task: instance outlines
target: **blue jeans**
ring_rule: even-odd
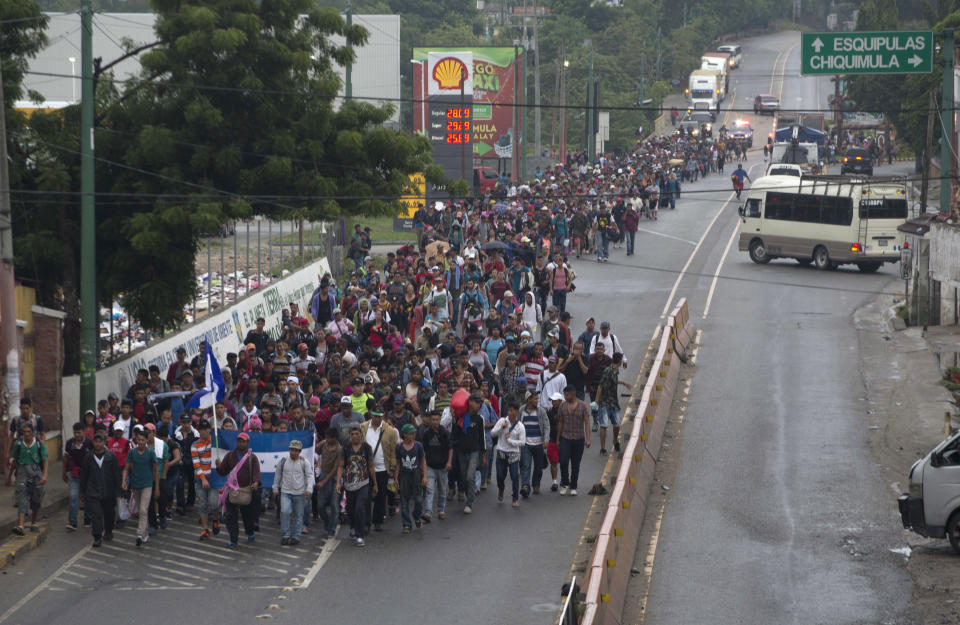
[[[520,468],[522,479],[522,486],[539,488],[541,481],[543,469],[547,466],[547,462],[544,447],[540,444],[534,445],[525,445],[521,450],[521,455]]]
[[[401,476],[398,486],[398,498],[400,501],[400,506],[402,523],[404,527],[412,527],[415,520],[418,523],[423,513],[423,506],[424,500],[421,489],[421,483],[418,479],[414,484],[413,478],[406,478]],[[409,498],[402,495],[410,493]],[[405,480],[410,480],[410,483],[404,483]]]
[[[476,474],[480,461],[480,451],[466,453],[459,453],[460,478],[465,491],[465,505],[473,507],[476,490]]]
[[[440,468],[432,468],[428,466],[427,471],[427,487],[425,507],[427,513],[432,514],[435,495],[437,499],[437,513],[445,512],[447,492],[448,480],[447,472]]]
[[[68,476],[69,492],[69,505],[68,514],[69,524],[73,526],[78,526],[79,501],[80,489],[80,477]],[[85,506],[84,515],[84,523],[89,522],[90,516],[87,512]]]
[[[299,494],[295,495],[286,493],[281,493],[281,527],[282,537],[299,540],[302,531],[303,513],[305,502],[305,494]]]
[[[609,259],[609,240],[603,232],[602,230],[598,230],[597,235],[597,258]]]
[[[336,492],[336,479],[332,478],[318,491],[318,513],[329,535],[335,533],[339,522],[340,497]],[[325,475],[321,475],[319,479],[324,479]]]
[[[554,289],[552,296],[552,301],[553,305],[557,308],[560,313],[564,312],[565,310],[567,295],[567,290],[558,290]]]
[[[626,246],[627,253],[633,255],[634,251],[636,232],[627,230],[625,230]]]
[[[505,486],[506,476],[508,469],[511,478],[512,494],[512,499],[517,500],[519,495],[520,477],[520,462],[515,462],[509,463],[502,453],[496,452],[497,478],[498,489],[503,490]]]

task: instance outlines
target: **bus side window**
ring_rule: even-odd
[[[761,200],[757,197],[752,199],[748,199],[745,205],[744,212],[744,216],[750,218],[760,218],[761,214]]]

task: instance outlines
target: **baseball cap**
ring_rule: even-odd
[[[539,395],[539,391],[535,390],[529,390],[531,391],[527,391],[525,395],[525,399],[529,399],[531,397]]]
[[[396,403],[402,403],[403,401],[403,397],[399,395],[397,395],[393,397],[393,402]]]
[[[248,441],[248,443],[250,439],[249,434],[245,433],[241,433],[237,435],[238,440],[242,439]]]
[[[286,379],[287,382],[291,382],[299,383],[299,379],[294,375],[289,375]]]
[[[156,428],[155,424],[151,423],[147,423],[145,426],[146,430],[156,432]]]
[[[550,395],[550,400],[555,401],[561,401],[564,399],[563,395],[559,392],[554,392],[554,393]]]
[[[403,425],[401,429],[401,434],[416,434],[416,428],[412,424],[408,423]]]
[[[558,359],[557,359],[556,355],[552,355],[548,358],[548,362],[551,363],[557,363]]]
[[[362,429],[360,424],[356,423],[352,423],[351,425],[350,423],[349,431],[361,431]]]
[[[605,320],[601,322],[600,327],[603,328],[610,328],[610,322]]]
[[[118,420],[114,423],[113,428],[115,430],[119,430],[121,431],[126,429],[124,424],[119,420]]]
[[[297,347],[298,351],[308,349],[308,347],[306,343],[300,342]]]
[[[180,423],[191,422],[192,420],[189,414],[188,413],[184,413],[180,415],[179,420]]]
[[[289,449],[303,450],[302,449],[302,442],[298,439],[294,439],[290,441],[289,445]]]
[[[531,335],[531,333],[529,331],[525,330],[521,332],[520,336],[523,337],[530,337]]]
[[[346,395],[341,398],[340,403],[343,404],[352,404],[353,403],[349,396]]]
[[[198,429],[202,430],[205,429],[210,429],[210,424],[208,420],[204,419],[201,419],[197,425]]]

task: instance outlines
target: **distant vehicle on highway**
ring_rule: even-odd
[[[789,176],[802,177],[803,172],[799,164],[773,163],[768,166],[766,173],[767,176],[780,175],[785,175]]]
[[[776,96],[769,94],[760,94],[755,97],[753,108],[755,114],[759,114],[768,113],[772,115],[778,111],[780,106],[779,100]]]
[[[841,174],[854,173],[858,173],[873,176],[874,160],[867,150],[860,148],[848,148],[841,159]]]
[[[816,268],[827,271],[841,264],[856,264],[863,273],[876,272],[884,262],[899,262],[905,235],[896,228],[907,219],[908,207],[905,180],[892,178],[868,180],[842,176],[816,176],[770,175],[755,180],[738,212],[742,218],[738,249],[748,252],[754,263],[764,264],[775,258],[794,258],[801,264],[813,263]]]
[[[499,180],[499,174],[496,169],[488,166],[473,167],[474,175],[474,187],[480,193],[487,193],[493,190]]]
[[[739,67],[742,61],[742,50],[740,44],[728,44],[719,46],[718,45],[717,52],[726,53],[730,55],[728,61],[730,69],[734,69]]]
[[[728,136],[733,138],[745,140],[747,147],[753,147],[753,129],[749,120],[743,119],[734,120],[733,128],[728,132]]]
[[[700,137],[702,131],[703,137],[711,137],[713,123],[715,118],[712,112],[700,110],[695,110],[687,113],[681,120],[678,125],[678,131],[682,130],[687,136]]]
[[[909,493],[902,494],[898,500],[899,509],[903,526],[922,536],[941,539],[948,538],[951,546],[956,553],[960,554],[960,489],[956,477],[960,471],[960,434],[956,434],[939,444],[924,457],[913,464],[909,474]]]

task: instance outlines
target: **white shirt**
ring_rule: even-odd
[[[526,443],[526,435],[524,425],[518,420],[513,427],[511,426],[508,418],[502,417],[497,422],[491,431],[491,436],[498,437],[496,449],[505,453],[518,452],[523,448]]]
[[[549,397],[558,391],[562,394],[563,389],[568,385],[564,374],[560,372],[550,372],[548,369],[541,372],[537,380],[537,389],[539,392],[538,406],[548,410],[552,407],[552,402]]]
[[[383,442],[380,438],[380,434],[385,423],[381,420],[381,425],[379,429],[375,429],[372,423],[368,426],[365,439],[374,452],[373,459],[375,472],[381,472],[386,471],[386,468],[383,451]],[[380,446],[377,445],[378,440],[380,440]]]
[[[625,353],[620,344],[618,339],[612,333],[608,333],[605,338],[601,333],[596,334],[592,340],[589,350],[590,355],[594,353],[598,342],[602,343],[605,347],[605,354],[606,354],[612,357],[614,353],[620,353],[624,354],[623,365],[627,366],[627,361]]]

